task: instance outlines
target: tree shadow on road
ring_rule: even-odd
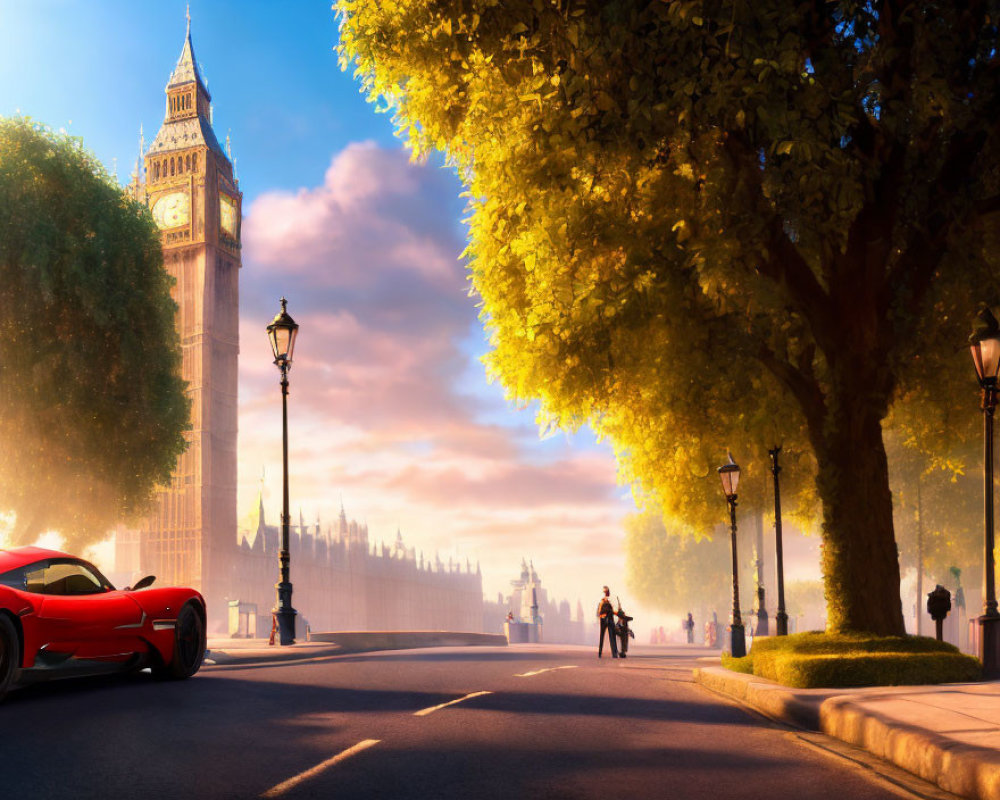
[[[611,764],[624,783],[605,792],[636,797],[666,795],[624,791],[662,773],[663,767],[690,769],[692,741],[674,742],[662,737],[669,723],[689,723],[708,744],[711,759],[722,758],[722,738],[741,740],[760,726],[738,709],[716,703],[600,695],[601,687],[575,684],[572,691],[548,692],[542,685],[477,697],[427,717],[415,717],[413,712],[458,698],[455,692],[321,685],[318,673],[309,670],[288,674],[284,681],[241,679],[228,672],[200,675],[184,682],[157,682],[149,674],[75,680],[32,686],[12,693],[0,711],[18,754],[0,763],[0,781],[6,797],[62,797],[70,784],[75,800],[121,796],[161,797],[250,798],[365,738],[379,738],[404,760],[376,773],[363,771],[374,763],[367,754],[337,766],[336,797],[596,797],[597,793],[580,789],[606,773]],[[769,774],[783,762],[772,753],[752,756],[725,753],[727,775],[762,768]],[[513,725],[525,731],[515,748],[490,749],[491,737]],[[624,725],[630,732],[647,731],[648,747],[619,749],[614,741]],[[288,797],[315,796],[322,781]],[[601,730],[599,737],[576,733]],[[502,795],[491,786],[507,786]]]

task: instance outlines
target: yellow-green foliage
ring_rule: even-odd
[[[749,654],[743,658],[723,657],[723,666],[731,670],[756,675],[794,688],[827,688],[890,685],[913,685],[976,681],[982,676],[979,659],[960,653],[954,646],[925,637],[874,637],[862,635],[831,635],[813,632],[783,637],[770,637],[756,640]]]
[[[829,625],[838,630],[903,631],[883,423],[901,431],[903,441],[949,444],[952,432],[976,420],[967,356],[955,356],[976,299],[998,302],[996,229],[989,215],[1000,208],[1000,157],[994,120],[1000,94],[993,67],[994,24],[987,10],[924,0],[893,16],[856,2],[577,0],[338,0],[342,64],[354,67],[368,97],[393,112],[398,131],[418,155],[442,149],[464,178],[470,198],[468,268],[492,342],[486,368],[519,406],[537,402],[541,424],[571,428],[587,423],[614,444],[622,478],[667,519],[667,527],[703,533],[726,517],[715,469],[730,446],[745,470],[740,509],[766,504],[767,447],[782,440],[785,511],[809,512],[822,502]]]

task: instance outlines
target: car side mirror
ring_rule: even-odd
[[[127,591],[135,591],[146,588],[152,585],[156,579],[155,576],[149,575],[140,579],[134,586],[130,587]]]

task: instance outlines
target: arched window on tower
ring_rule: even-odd
[[[153,180],[155,181],[159,179],[160,175],[160,166],[159,162],[154,162],[153,167]]]
[[[170,160],[170,174],[171,176],[175,175],[175,161],[173,157],[171,157]]]
[[[191,159],[191,155],[189,154],[185,156],[185,169],[190,173],[192,166]]]
[[[184,170],[184,160],[182,156],[177,156],[177,170],[178,174],[183,174]]]
[[[198,169],[198,153],[193,153],[192,156],[192,168],[196,173]]]

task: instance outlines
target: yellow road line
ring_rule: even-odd
[[[477,692],[471,693],[463,697],[438,705],[420,710],[414,713],[415,716],[425,716],[444,708],[464,701],[475,697],[492,694],[492,692],[486,691],[481,691]]]
[[[515,677],[528,677],[533,676],[547,672],[552,671],[566,669],[573,669],[578,667],[578,665],[567,665],[557,667],[541,669],[520,674],[516,674]]]
[[[279,797],[303,782],[309,780],[330,767],[377,744],[381,740],[366,739],[311,768],[277,785],[260,795],[261,798],[270,798]]]

